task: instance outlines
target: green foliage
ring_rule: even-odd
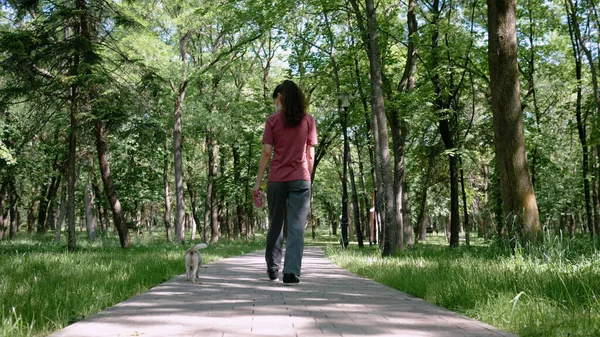
[[[21,182],[15,186],[25,206],[42,195],[41,189],[64,165],[70,89],[77,85],[84,100],[77,111],[79,156],[85,174],[98,171],[87,159],[95,157],[93,124],[97,119],[107,124],[112,177],[126,213],[134,213],[142,204],[163,202],[164,172],[171,172],[173,107],[183,74],[181,39],[188,35],[189,74],[183,116],[183,163],[193,172],[187,181],[199,192],[199,200],[204,200],[208,166],[207,139],[213,140],[221,147],[219,162],[223,167],[216,181],[218,194],[236,204],[248,198],[247,191],[255,175],[264,119],[272,113],[269,91],[283,78],[294,78],[306,92],[310,101],[309,112],[317,119],[320,140],[331,140],[322,149],[325,154],[317,169],[315,185],[315,208],[319,215],[339,213],[339,162],[342,131],[336,96],[344,90],[353,96],[348,116],[353,158],[361,193],[369,198],[373,189],[369,148],[374,140],[370,130],[369,63],[357,19],[347,3],[334,0],[304,0],[296,3],[296,11],[288,11],[289,3],[278,1],[247,0],[235,2],[214,0],[206,1],[163,1],[159,7],[152,1],[101,2],[89,7],[89,18],[93,23],[89,40],[74,32],[81,14],[71,1],[3,1],[0,20],[0,63],[4,71],[0,79],[0,101],[2,133],[0,160],[19,163],[9,171],[2,167],[2,176]],[[438,150],[440,142],[437,126],[440,116],[434,104],[433,75],[439,75],[443,98],[451,100],[447,115],[453,117],[456,153],[461,155],[469,215],[474,220],[489,219],[494,210],[498,180],[495,172],[492,123],[489,104],[485,6],[482,1],[448,3],[439,13],[421,3],[417,9],[418,33],[413,38],[419,52],[413,92],[396,93],[406,60],[406,7],[386,0],[377,5],[387,111],[397,111],[406,126],[405,158],[407,183],[415,216],[420,211],[419,196],[428,191],[427,213],[441,223],[449,211],[447,153]],[[574,118],[574,65],[568,26],[565,19],[564,3],[532,0],[518,3],[518,36],[524,123],[530,171],[535,171],[536,195],[543,222],[557,228],[567,213],[574,215],[580,232],[584,211],[580,152]],[[584,99],[589,146],[597,143],[600,134],[592,118],[593,97],[589,72],[583,71]],[[589,13],[590,2],[581,3],[576,12],[583,20]],[[430,48],[434,32],[438,33],[438,49]],[[238,147],[240,157],[234,166],[232,146]],[[535,103],[530,88],[533,78],[536,88]],[[361,156],[363,171],[358,172],[357,157]],[[81,57],[77,70],[73,66],[75,56]],[[592,42],[595,29],[585,37]],[[82,180],[94,178],[88,174]]]
[[[9,166],[15,164],[16,162],[15,158],[13,156],[10,151],[2,141],[0,141],[0,158],[3,162],[1,167],[5,166]]]

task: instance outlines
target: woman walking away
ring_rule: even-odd
[[[263,176],[271,158],[273,148],[274,154],[269,167],[267,190],[267,199],[270,223],[267,238],[265,256],[268,276],[272,280],[278,279],[282,257],[283,229],[284,220],[287,220],[288,232],[283,271],[283,283],[298,283],[301,272],[301,266],[304,244],[304,232],[310,204],[311,186],[311,176],[314,160],[314,147],[317,143],[317,133],[314,119],[306,111],[305,97],[300,89],[294,82],[287,80],[276,87],[273,93],[273,102],[277,111],[266,120],[262,141],[263,145],[256,182],[253,191],[254,198],[258,197]]]

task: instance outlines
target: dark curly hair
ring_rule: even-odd
[[[300,124],[306,113],[306,104],[305,97],[300,88],[291,80],[285,80],[274,89],[273,95],[273,99],[277,98],[277,95],[281,93],[281,100],[284,112],[284,121],[286,126],[295,126]]]

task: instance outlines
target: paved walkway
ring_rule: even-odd
[[[271,281],[267,278],[263,252],[256,252],[219,261],[202,268],[200,283],[192,284],[182,275],[50,335],[54,337],[110,336],[137,336],[141,337],[176,336],[188,337],[263,336],[371,336],[515,336],[488,325],[457,314],[406,294],[338,268],[327,259],[319,248],[307,247],[305,251],[301,284],[285,285],[280,281]]]

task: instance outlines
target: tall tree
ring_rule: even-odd
[[[597,63],[594,59],[593,51],[587,47],[587,43],[582,35],[580,25],[578,14],[578,1],[566,0],[565,2],[572,39],[576,41],[575,49],[579,49],[586,57],[589,67],[591,75],[593,89],[594,107],[598,119],[600,119],[600,94],[599,89]],[[594,238],[594,230],[600,236],[600,180],[598,176],[594,174],[593,187],[593,202],[594,206],[593,211],[593,226],[588,222],[589,233]],[[596,162],[600,161],[600,144],[597,144],[593,152]]]
[[[132,244],[127,226],[123,216],[121,204],[112,180],[110,165],[108,159],[108,152],[106,138],[105,126],[103,122],[96,120],[95,125],[96,145],[101,177],[104,185],[104,189],[113,214],[113,223],[119,235],[120,243],[122,248],[130,248]]]
[[[86,227],[88,235],[88,239],[91,241],[94,241],[96,237],[97,225],[96,217],[94,207],[94,193],[90,182],[86,182],[84,189],[84,197],[86,220]]]
[[[164,194],[164,207],[163,220],[165,227],[168,242],[172,242],[172,236],[171,213],[171,198],[169,178],[170,167],[169,162],[167,155],[165,155],[163,163],[163,172]],[[167,146],[165,143],[165,149]]]
[[[500,179],[503,210],[504,215],[507,219],[511,234],[527,240],[536,240],[540,238],[541,230],[540,222],[536,199],[531,180],[527,163],[521,108],[519,74],[517,59],[516,19],[516,0],[488,0],[488,51],[494,131],[494,141]]]
[[[390,124],[393,136],[394,146],[394,182],[396,199],[402,197],[402,208],[397,210],[397,217],[403,217],[403,236],[400,236],[401,240],[409,245],[413,245],[413,237],[410,213],[409,194],[406,179],[406,170],[404,156],[407,134],[409,129],[406,121],[402,119],[398,109],[398,113],[394,114],[390,120]],[[409,0],[408,4],[407,15],[408,40],[406,61],[403,74],[398,86],[398,92],[408,94],[412,92],[415,86],[415,74],[417,70],[418,49],[417,45],[418,35],[418,24],[415,11],[417,5],[416,0]]]
[[[68,181],[67,194],[67,209],[68,249],[71,253],[76,250],[76,240],[75,197],[75,182],[76,178],[75,174],[76,162],[76,139],[77,121],[76,117],[78,109],[79,95],[79,87],[76,83],[72,83],[70,90],[69,115],[70,127],[68,141],[67,177]],[[69,72],[71,76],[77,76],[80,60],[80,55],[79,51],[75,51]],[[85,21],[80,19],[77,24],[73,27],[73,32],[76,37],[81,33],[81,21]],[[85,3],[77,0],[75,6],[77,9],[81,10]],[[84,10],[80,15],[85,15]]]
[[[188,82],[189,62],[188,46],[192,32],[190,29],[180,38],[180,55],[182,62],[182,76],[180,84],[176,86],[171,82],[172,91],[176,94],[174,109],[173,143],[174,153],[175,186],[176,194],[175,237],[176,242],[182,243],[184,240],[185,204],[184,199],[184,185],[183,174],[182,151],[182,119],[183,105],[186,95]]]
[[[368,54],[370,67],[371,81],[371,106],[373,117],[373,127],[378,129],[375,135],[375,142],[376,156],[378,164],[377,168],[380,172],[381,179],[379,186],[384,192],[384,212],[385,216],[384,229],[384,239],[382,253],[383,256],[389,256],[394,255],[398,247],[397,234],[398,229],[402,230],[402,217],[396,218],[396,207],[403,207],[395,202],[393,183],[391,172],[391,161],[389,148],[388,131],[388,125],[385,112],[385,106],[383,94],[383,84],[381,70],[381,58],[379,46],[376,9],[373,0],[366,0],[366,11],[368,31]],[[401,248],[404,242],[400,242]]]
[[[432,62],[432,69],[435,69],[431,77],[434,88],[434,105],[438,118],[438,129],[447,152],[450,176],[450,246],[454,247],[459,245],[459,231],[460,227],[459,214],[459,177],[458,156],[455,133],[457,129],[457,112],[455,108],[456,98],[460,84],[456,88],[452,74],[449,80],[444,81],[443,73],[439,71],[443,65],[443,52],[449,50],[448,41],[448,35],[444,36],[445,45],[440,45],[440,27],[442,23],[442,9],[448,4],[446,1],[434,0],[431,8],[432,14],[432,18],[431,22],[433,29],[431,36],[432,48],[431,54]],[[450,19],[451,11],[448,14]],[[441,34],[448,34],[446,31]]]
[[[576,93],[577,93],[575,106],[578,135],[582,148],[582,171],[584,190],[584,197],[587,227],[593,238],[594,226],[594,220],[590,190],[590,183],[591,179],[589,169],[589,150],[586,125],[587,121],[587,113],[582,113],[582,49],[580,45],[580,41],[575,35],[575,23],[577,23],[575,9],[567,0],[566,2],[567,18],[571,40],[573,55],[575,62],[575,72],[577,84]]]

